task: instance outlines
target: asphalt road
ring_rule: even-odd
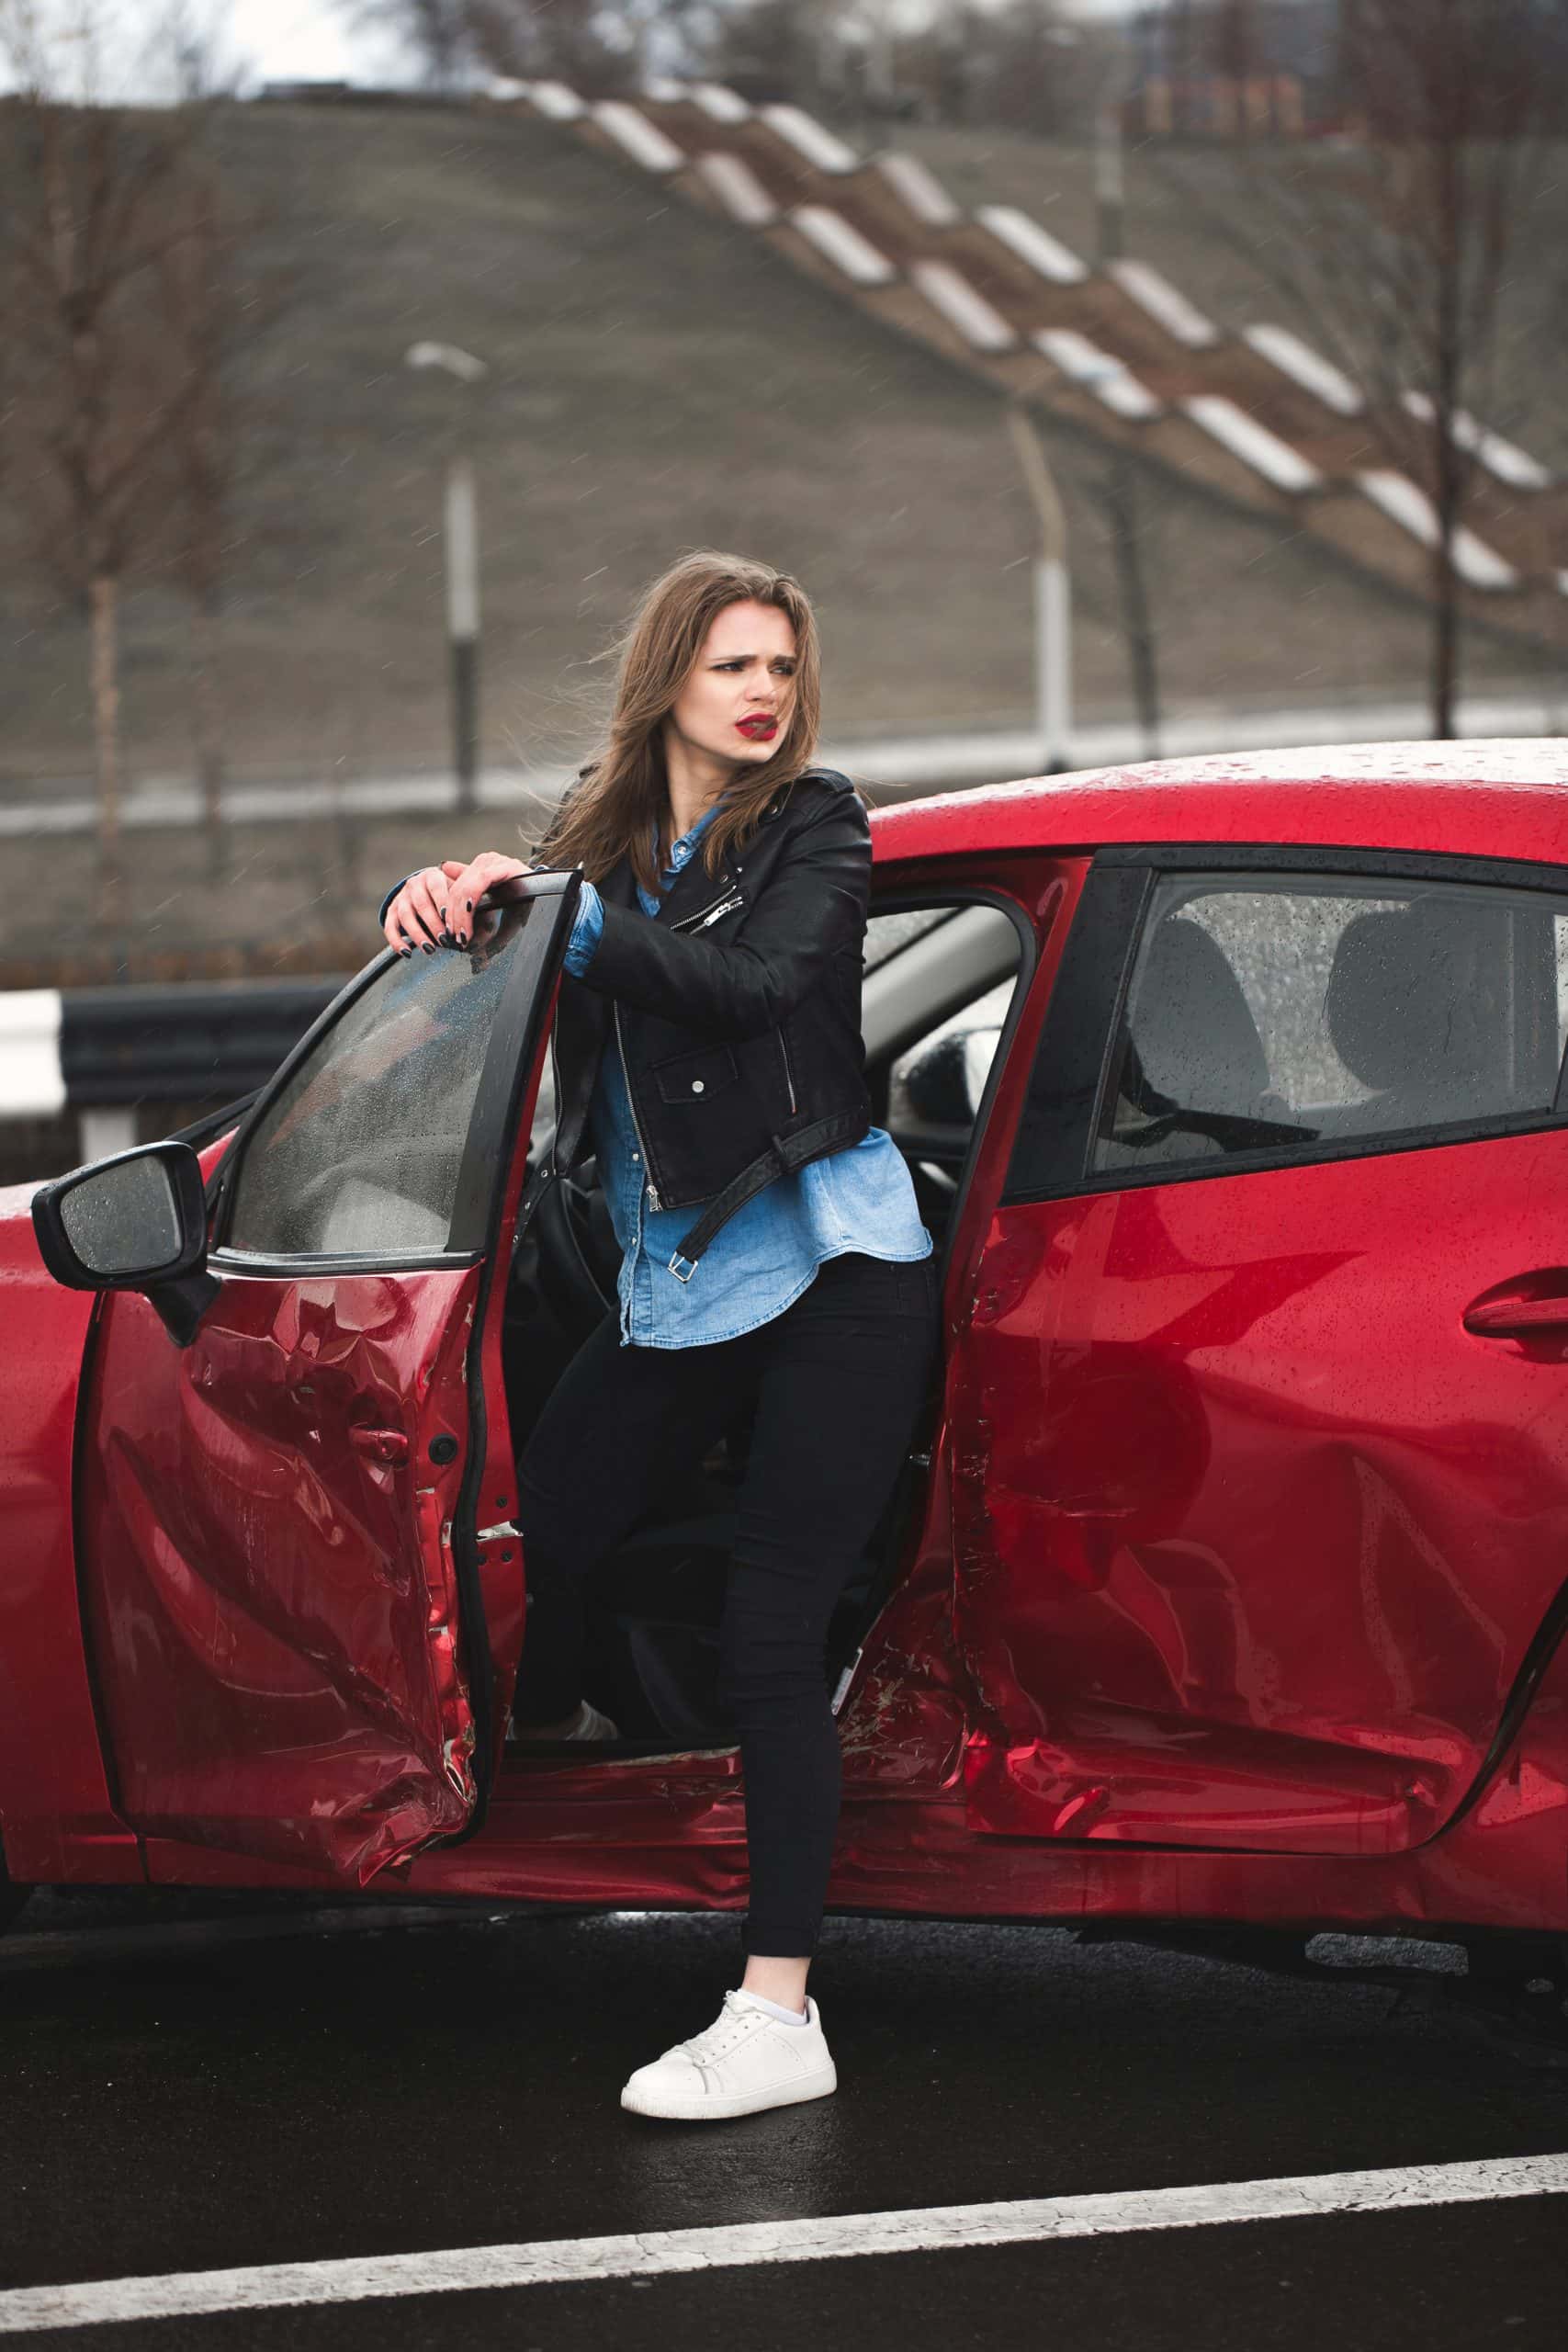
[[[1451,2003],[1436,1974],[1410,1989],[1343,1978],[1312,1979],[1035,1928],[829,1919],[812,1979],[841,2078],[833,2098],[719,2126],[664,2126],[623,2115],[617,2090],[630,2068],[709,2020],[732,1973],[733,1923],[687,1916],[493,1914],[98,1894],[39,1898],[0,1945],[0,2332],[117,2351],[479,2346],[563,2352],[609,2346],[820,2352],[889,2338],[905,2351],[1091,2343],[1100,2351],[1318,2352],[1326,2340],[1367,2352],[1562,2351],[1568,2339],[1568,2193],[1534,2193],[1345,2211],[1161,2230],[1120,2219],[1107,2234],[957,2248],[912,2241],[910,2250],[804,2260],[740,2255],[698,2271],[378,2295],[351,2268],[333,2302],[154,2319],[118,2318],[130,2290],[116,2288],[95,2324],[44,2328],[16,2290],[272,2266],[418,2256],[636,2233],[652,2267],[665,2232],[774,2222],[784,2248],[815,2219],[1098,2195],[1263,2182],[1370,2170],[1397,2185],[1477,2160],[1568,2156],[1568,2050],[1529,2041]]]

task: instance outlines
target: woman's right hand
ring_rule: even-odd
[[[463,869],[457,861],[446,861],[442,865],[424,867],[410,876],[387,907],[383,928],[388,944],[406,956],[422,945],[427,953],[434,953],[447,930],[447,901],[451,877]]]
[[[412,875],[388,906],[383,927],[388,944],[407,957],[419,946],[431,953],[443,944],[467,945],[473,932],[472,910],[491,883],[530,871],[525,863],[499,853],[487,852],[468,862],[449,859]],[[454,899],[454,885],[460,887]]]

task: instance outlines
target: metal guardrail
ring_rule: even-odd
[[[74,990],[34,989],[0,992],[0,1121],[150,1102],[188,1102],[197,1097],[238,1098],[265,1081],[344,983],[343,977],[319,979],[127,987]]]

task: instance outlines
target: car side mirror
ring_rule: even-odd
[[[920,1122],[935,1125],[960,1127],[968,1124],[973,1114],[967,1089],[963,1035],[952,1033],[928,1046],[904,1067],[903,1079],[909,1105]]]
[[[188,1144],[166,1141],[138,1148],[72,1171],[38,1190],[30,1203],[35,1234],[46,1269],[63,1286],[90,1290],[137,1290],[146,1295],[179,1345],[193,1339],[203,1311],[221,1287],[207,1269],[207,1213],[200,1163]]]
[[[952,1126],[972,1125],[976,1117],[999,1036],[999,1028],[983,1027],[951,1033],[938,1039],[904,1068],[903,1078],[911,1108],[922,1121]]]

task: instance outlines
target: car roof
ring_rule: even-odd
[[[1134,843],[1214,842],[1353,847],[1568,864],[1568,739],[1554,737],[1333,746],[1155,762],[1015,781],[910,800],[875,809],[871,821],[878,861],[1036,848],[1064,849]]]

